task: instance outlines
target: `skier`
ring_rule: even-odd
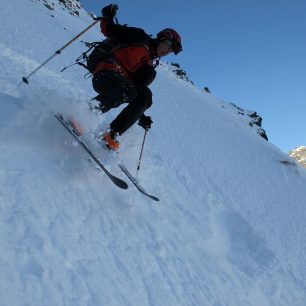
[[[174,30],[170,28],[165,29],[159,32],[156,38],[151,38],[143,29],[115,24],[113,20],[115,17],[118,6],[114,4],[110,4],[102,9],[101,32],[107,37],[121,43],[120,47],[112,49],[111,57],[98,63],[93,73],[93,78],[92,82],[94,90],[99,94],[95,99],[99,101],[99,108],[103,113],[124,103],[129,103],[111,123],[109,129],[102,136],[108,148],[112,150],[119,150],[119,143],[116,136],[123,134],[128,129],[138,120],[138,124],[146,130],[150,129],[152,122],[151,117],[144,115],[145,110],[149,108],[152,104],[152,92],[148,87],[152,82],[156,75],[154,61],[172,52],[176,55],[182,50],[180,35]]]

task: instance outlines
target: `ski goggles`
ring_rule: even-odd
[[[180,43],[169,39],[165,39],[163,40],[162,41],[162,42],[168,45],[174,53],[176,55],[178,53],[182,51],[182,47]]]
[[[173,50],[173,42],[170,40],[166,39],[161,41],[166,44]]]

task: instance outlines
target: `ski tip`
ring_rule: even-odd
[[[160,200],[160,199],[154,196],[150,196],[148,197],[155,201],[159,202]]]
[[[24,83],[29,84],[29,82],[27,78],[25,77],[23,77],[22,80]]]
[[[147,193],[139,184],[135,178],[134,178],[123,164],[119,164],[120,169],[124,172],[137,189],[144,195],[153,200],[158,202],[160,201],[159,198],[156,197]]]
[[[121,180],[116,182],[118,183],[116,185],[121,188],[124,189],[128,189],[128,185],[125,181]]]

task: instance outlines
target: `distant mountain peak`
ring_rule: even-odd
[[[293,150],[289,151],[288,155],[295,159],[298,163],[305,167],[306,167],[306,147],[304,146],[299,146]]]

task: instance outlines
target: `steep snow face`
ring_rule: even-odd
[[[74,16],[79,16],[81,7],[79,0],[30,0],[32,1],[36,1],[40,2],[47,8],[52,11],[53,10],[63,9],[70,14]]]
[[[304,267],[306,260],[305,230],[306,208],[306,172],[279,150],[258,136],[249,125],[242,124],[235,111],[225,110],[221,101],[212,95],[204,93],[178,77],[164,65],[159,67],[157,79],[151,86],[154,96],[154,104],[148,112],[155,122],[148,134],[138,180],[152,193],[161,198],[161,203],[157,204],[144,197],[132,185],[127,191],[119,190],[102,174],[97,171],[82,150],[54,119],[51,113],[73,114],[86,129],[83,139],[112,173],[125,179],[117,164],[120,159],[135,174],[144,131],[136,125],[120,138],[122,150],[119,155],[106,152],[94,137],[105,129],[120,109],[98,116],[87,110],[86,102],[95,95],[91,87],[90,79],[83,79],[84,71],[81,67],[75,66],[61,74],[61,68],[70,64],[85,48],[77,41],[31,78],[29,85],[19,84],[22,76],[26,76],[68,41],[92,22],[85,11],[80,10],[80,17],[75,17],[61,9],[51,11],[36,1],[17,1],[7,0],[2,0],[0,7],[1,26],[0,31],[0,134],[1,138],[0,161],[0,298],[2,306],[39,305],[162,305],[305,305],[306,296]],[[86,41],[96,41],[100,34],[96,26],[81,38]]]
[[[257,134],[266,140],[269,140],[265,130],[261,127],[262,125],[262,118],[254,111],[244,109],[238,106],[233,103],[222,102],[220,105],[224,110],[231,113],[237,118],[237,122],[241,122],[242,126],[252,127]],[[176,63],[166,64],[161,63],[161,66],[170,71],[171,71],[181,79],[185,81],[189,84],[194,84],[188,77],[185,71],[181,69],[180,65]],[[210,91],[206,86],[206,90],[204,87],[203,92],[210,93]]]

